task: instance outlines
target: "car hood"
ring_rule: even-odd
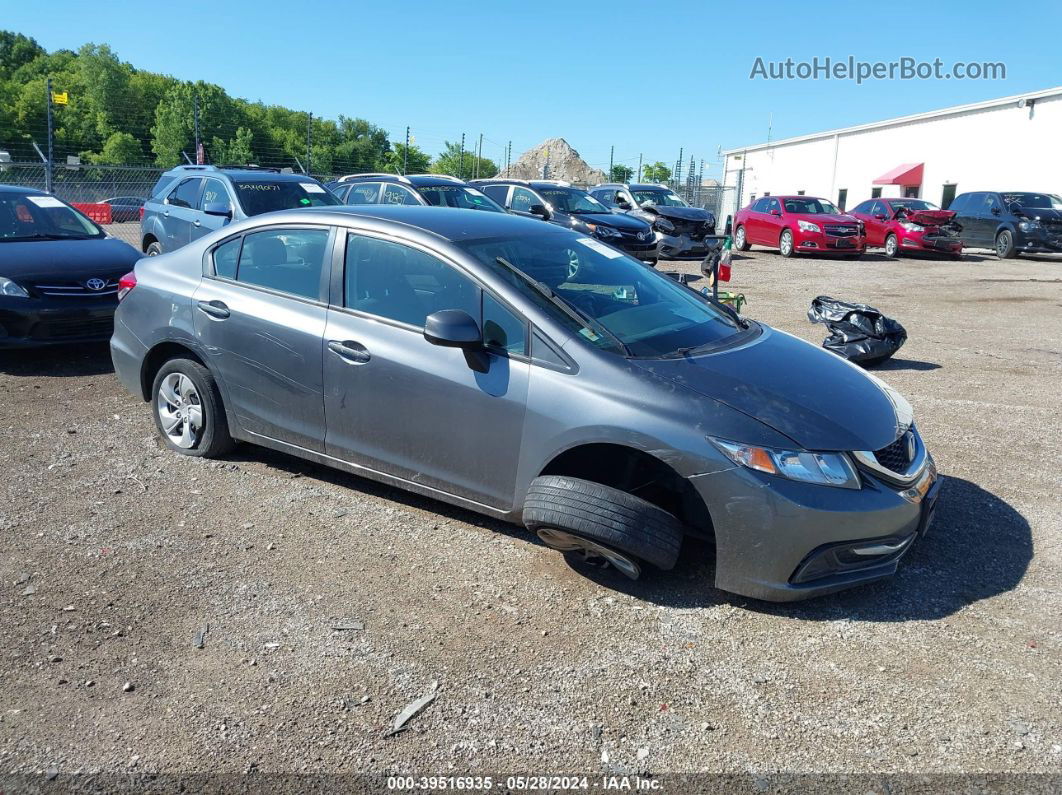
[[[132,269],[133,265],[142,255],[131,246],[118,239],[109,238],[82,240],[37,240],[21,242],[0,242],[0,275],[19,281],[34,281],[46,278],[58,278],[66,280],[76,280],[97,277],[105,278],[123,275]]]
[[[1062,221],[1062,211],[1046,208],[1021,208],[1020,214],[1031,219]]]
[[[688,221],[706,221],[712,216],[708,211],[702,208],[649,205],[643,207],[644,210],[658,214],[666,218],[671,218]]]
[[[571,215],[574,218],[588,223],[599,224],[634,233],[647,230],[651,226],[645,221],[625,214],[609,213],[580,213]]]
[[[912,421],[912,411],[906,400],[883,382],[840,357],[786,333],[763,326],[763,333],[751,344],[711,354],[659,360],[631,360],[643,368],[752,417],[793,440],[804,449],[824,451],[877,450],[893,442]]]
[[[853,216],[845,214],[827,214],[805,213],[790,213],[786,215],[815,223],[821,223],[854,224],[858,223],[858,219]]]
[[[907,221],[926,226],[935,226],[947,223],[955,217],[955,213],[950,211],[940,210],[922,210],[909,213],[897,220]]]

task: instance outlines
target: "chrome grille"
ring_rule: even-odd
[[[849,237],[858,235],[858,227],[855,225],[841,224],[824,224],[824,233],[829,236],[838,237]]]
[[[60,282],[49,284],[33,284],[34,289],[44,295],[51,296],[89,297],[117,294],[118,280],[108,279],[105,283],[104,288],[97,290],[89,289],[84,282]]]

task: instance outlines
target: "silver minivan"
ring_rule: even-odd
[[[111,349],[117,375],[128,389],[150,403],[163,442],[178,454],[223,456],[237,440],[280,450],[526,526],[552,548],[638,577],[644,567],[673,568],[687,535],[712,540],[716,587],[761,599],[793,601],[889,576],[929,525],[940,484],[907,402],[887,385],[830,352],[744,317],[589,236],[510,214],[427,207],[371,206],[308,209],[274,213],[241,221],[167,255],[142,259],[123,281]]]

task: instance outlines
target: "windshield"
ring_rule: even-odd
[[[841,214],[839,210],[828,200],[813,198],[808,199],[802,198],[788,198],[784,200],[785,211],[789,213],[810,214]]]
[[[433,206],[449,207],[498,212],[506,212],[503,208],[477,189],[459,185],[420,186],[416,189],[426,201]]]
[[[702,296],[593,238],[554,227],[518,237],[469,240],[457,244],[548,312],[552,318],[595,347],[640,357],[679,355],[697,349],[706,349],[731,340],[744,331],[735,319]],[[549,290],[584,317],[580,323],[543,296],[543,290]],[[498,259],[503,259],[543,286],[537,290]]]
[[[601,213],[608,214],[612,212],[602,203],[584,191],[570,188],[551,188],[538,190],[550,203],[556,209],[570,214]]]
[[[890,201],[892,208],[897,212],[901,210],[910,211],[930,211],[939,210],[939,207],[929,201],[918,199],[898,199]]]
[[[1034,209],[1047,209],[1062,210],[1062,198],[1056,195],[1032,193],[1026,193],[1006,193],[1002,194],[1004,201],[1009,205],[1017,205],[1023,208]]]
[[[689,205],[675,193],[669,190],[663,189],[643,189],[639,190],[632,190],[633,196],[639,205],[652,204],[658,206],[668,206],[685,207]]]
[[[341,203],[334,195],[316,182],[252,180],[234,180],[233,184],[244,212],[249,216],[280,210],[316,206],[340,205]]]
[[[53,196],[0,192],[0,240],[9,241],[43,239],[84,239],[105,237],[103,230],[76,210]]]

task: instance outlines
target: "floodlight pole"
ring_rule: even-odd
[[[53,110],[52,89],[52,82],[50,77],[46,80],[47,124],[47,158],[45,174],[45,191],[51,194],[53,186]]]

